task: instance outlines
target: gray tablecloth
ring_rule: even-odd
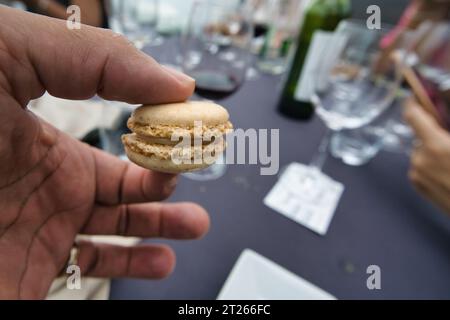
[[[111,299],[215,299],[235,262],[243,249],[250,248],[262,254],[341,299],[366,298],[370,299],[389,298],[450,298],[450,218],[435,210],[415,193],[407,178],[408,160],[405,156],[383,153],[368,165],[358,168],[349,167],[334,159],[329,159],[324,169],[326,173],[345,184],[346,189],[326,237],[321,237],[264,206],[262,200],[275,183],[278,178],[260,176],[258,166],[229,166],[226,176],[216,181],[201,183],[182,178],[178,188],[171,201],[195,201],[206,207],[211,215],[211,231],[204,240],[193,242],[164,242],[173,245],[178,257],[176,270],[171,278],[163,281],[117,280],[112,283]],[[317,147],[325,128],[318,119],[305,123],[289,120],[279,115],[275,110],[280,84],[280,78],[264,76],[257,81],[248,81],[237,94],[222,103],[229,109],[233,122],[237,128],[280,128],[281,165],[286,165],[294,161],[307,163]],[[382,275],[382,290],[368,291],[366,268],[373,264],[381,266]]]

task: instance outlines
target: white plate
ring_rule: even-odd
[[[303,279],[266,258],[251,250],[245,249],[241,255],[233,268],[218,297],[218,300],[335,300],[336,298],[323,290]]]

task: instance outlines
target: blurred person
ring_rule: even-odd
[[[106,28],[108,27],[107,4],[105,0],[22,0],[27,6],[30,11],[56,18],[65,19],[69,16],[67,13],[67,8],[71,5],[76,5],[80,7],[81,11],[81,23],[93,26]]]
[[[416,102],[412,100],[405,105],[405,118],[412,127],[416,134],[418,141],[411,157],[411,167],[409,175],[417,190],[441,209],[450,214],[450,133],[441,127],[435,119]]]
[[[392,52],[403,46],[402,42],[405,40],[404,36],[409,31],[416,30],[426,22],[431,22],[435,23],[450,20],[450,0],[411,0],[398,22],[396,26],[391,29],[383,38],[380,44],[380,48],[382,49],[382,53],[378,58],[376,62],[375,68],[381,71],[386,69],[390,62]],[[427,37],[425,33],[422,37]]]
[[[209,217],[204,209],[193,203],[170,204],[157,202],[168,197],[175,188],[176,176],[148,171],[100,151],[69,137],[27,110],[28,103],[48,92],[54,96],[69,99],[88,99],[96,94],[108,100],[116,100],[134,104],[154,104],[184,101],[192,94],[195,86],[194,80],[176,71],[160,66],[150,57],[138,51],[124,38],[108,30],[84,26],[79,30],[69,30],[63,21],[0,6],[0,149],[0,299],[32,299],[45,298],[52,282],[58,275],[65,273],[71,252],[76,251],[76,263],[80,268],[83,276],[107,278],[126,277],[157,279],[168,276],[174,268],[175,256],[171,247],[157,244],[147,244],[129,247],[101,244],[85,241],[74,243],[77,234],[96,235],[114,235],[179,239],[194,239],[203,236],[209,228]]]

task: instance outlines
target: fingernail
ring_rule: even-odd
[[[170,275],[173,271],[175,266],[174,257],[172,252],[165,249],[160,248],[161,252],[155,254],[149,262],[149,267],[152,271],[153,276],[160,279],[165,278]]]
[[[174,176],[168,183],[168,186],[171,188],[175,188],[177,186],[178,182],[178,176]]]
[[[172,194],[172,193],[176,187],[178,182],[178,178],[179,177],[175,176],[169,180],[165,185],[164,190],[164,192],[168,195]]]
[[[193,82],[196,80],[191,77],[171,67],[166,66],[162,66],[166,71],[182,82]]]

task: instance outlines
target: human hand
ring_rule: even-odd
[[[411,161],[410,178],[420,193],[422,194],[443,210],[450,214],[450,134],[441,127],[433,117],[426,112],[414,101],[409,101],[405,107],[405,118],[412,127],[416,134],[418,141],[417,145],[411,156]]]
[[[176,177],[147,171],[74,140],[26,110],[29,101],[39,97],[47,90],[54,96],[70,99],[87,99],[98,93],[102,98],[133,103],[165,103],[185,100],[193,93],[194,81],[181,74],[161,67],[152,59],[137,50],[123,38],[109,31],[84,26],[79,30],[67,30],[64,21],[29,14],[0,6],[0,122],[0,266],[0,298],[17,299],[32,299],[45,297],[52,282],[64,268],[77,234],[110,235],[188,239],[201,237],[209,228],[209,219],[205,210],[193,203],[165,204],[154,202],[167,198],[175,187]],[[128,248],[82,242],[78,244],[79,250],[78,262],[83,275],[97,277],[127,277],[160,278],[167,276],[174,268],[174,253],[169,247],[160,245],[143,245]]]

